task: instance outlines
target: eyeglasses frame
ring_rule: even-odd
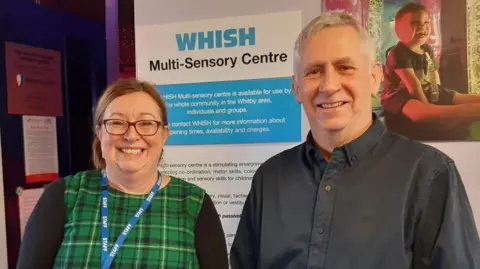
[[[168,123],[166,122],[155,120],[139,120],[134,122],[126,121],[128,120],[116,119],[104,119],[101,124],[105,126],[105,130],[108,134],[113,135],[125,135],[129,130],[131,126],[133,126],[138,135],[145,136],[153,136],[157,134],[160,127],[164,127],[168,125]],[[138,130],[136,126],[136,124],[140,122],[144,122],[145,121],[149,121],[157,123],[157,128],[155,132],[155,133],[147,135],[141,134]],[[125,132],[120,134],[114,133],[116,134],[113,134],[108,131],[106,126],[109,121],[120,121],[125,122],[127,123],[127,127]]]

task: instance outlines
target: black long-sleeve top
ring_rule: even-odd
[[[55,258],[64,236],[65,214],[64,200],[65,180],[58,180],[49,184],[45,189],[43,194],[37,203],[28,221],[21,246],[17,265],[17,269],[47,269],[53,267]],[[196,223],[195,232],[195,245],[201,269],[228,269],[228,259],[225,239],[222,226],[214,205],[209,195],[205,194],[202,206]]]

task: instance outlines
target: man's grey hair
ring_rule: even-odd
[[[347,26],[351,26],[359,33],[363,46],[362,50],[369,55],[371,66],[376,59],[376,48],[368,32],[354,16],[342,11],[331,11],[329,12],[325,12],[315,18],[306,25],[300,33],[295,43],[294,52],[294,73],[295,77],[298,77],[301,51],[303,48],[305,42],[310,38],[322,30],[330,27]]]

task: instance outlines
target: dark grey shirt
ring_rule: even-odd
[[[374,123],[365,134],[349,144],[335,149],[328,163],[320,155],[310,133],[306,142],[272,157],[260,166],[253,179],[251,189],[245,203],[230,255],[232,269],[303,269],[410,269],[480,269],[480,243],[471,208],[460,176],[452,159],[433,147],[390,133],[375,116]]]

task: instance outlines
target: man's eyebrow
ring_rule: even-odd
[[[317,67],[321,67],[325,65],[325,62],[315,61],[313,62],[307,63],[306,68],[307,66],[307,69],[315,68]]]
[[[341,58],[337,60],[334,61],[334,64],[352,64],[355,62],[349,57],[345,57]]]
[[[352,58],[350,57],[344,57],[334,60],[333,64],[335,65],[350,64],[354,64],[354,62]],[[323,61],[316,61],[308,63],[307,62],[306,68],[307,70],[311,69],[324,67],[326,63]]]

